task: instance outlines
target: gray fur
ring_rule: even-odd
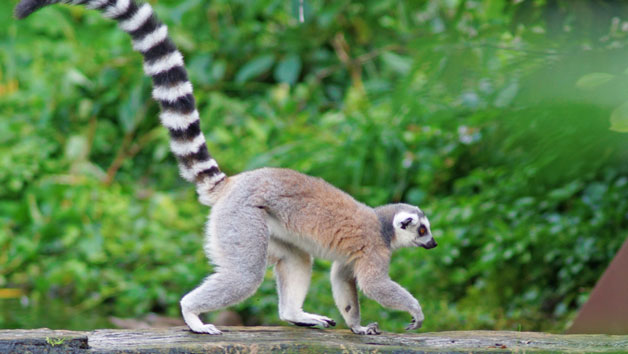
[[[360,203],[320,179],[305,176],[290,170],[263,168],[231,177],[214,205],[207,230],[207,254],[215,265],[215,273],[202,284],[183,298],[181,302],[183,315],[191,329],[196,332],[215,334],[220,333],[214,326],[200,323],[198,314],[236,303],[254,292],[260,282],[267,264],[275,266],[279,299],[279,314],[281,319],[298,325],[327,327],[336,323],[328,317],[307,313],[302,310],[311,274],[312,255],[333,260],[330,278],[335,302],[348,327],[356,334],[381,334],[376,322],[366,326],[360,325],[360,311],[357,291],[358,285],[366,295],[386,307],[409,312],[414,319],[408,329],[420,328],[424,318],[419,302],[406,290],[388,277],[388,255],[402,232],[418,235],[419,222],[401,231],[392,226],[395,216],[402,212],[412,215],[417,221],[426,216],[417,208],[406,204],[393,204],[373,209]],[[363,232],[376,234],[375,239],[348,239],[356,244],[347,248],[356,250],[361,256],[355,259],[339,247],[344,229],[349,233],[358,230],[358,237]],[[328,244],[308,234],[308,222],[327,233],[338,236],[328,238]],[[320,193],[327,193],[330,197],[321,201]],[[419,245],[401,244],[401,247]]]
[[[393,225],[393,219],[396,214],[400,211],[417,212],[417,208],[406,204],[387,204],[389,205],[380,206],[374,209],[376,213],[381,225],[381,235],[385,241],[389,248],[394,237],[395,237],[395,233]],[[418,211],[418,216],[424,216],[423,212]]]
[[[262,282],[266,270],[267,250],[269,239],[269,234],[264,222],[263,210],[247,205],[247,199],[244,195],[240,194],[215,205],[210,216],[205,250],[215,266],[215,272],[211,275],[198,287],[186,295],[181,301],[184,318],[188,324],[192,327],[191,323],[201,324],[192,329],[197,332],[216,334],[221,333],[212,325],[203,325],[198,318],[198,314],[212,311],[233,305],[244,300],[253,294]],[[232,214],[234,210],[238,210],[238,218],[234,219]],[[233,220],[234,222],[221,222],[221,220]]]
[[[387,246],[389,247],[391,246],[391,242],[394,237],[394,228],[392,223],[392,219],[394,215],[384,215],[381,213],[377,213],[381,225],[381,235]],[[377,208],[376,211],[377,212]]]

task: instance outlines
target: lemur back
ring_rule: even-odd
[[[318,257],[327,259],[348,261],[357,258],[359,254],[364,252],[364,239],[369,238],[368,247],[385,247],[385,242],[380,236],[379,222],[373,209],[357,201],[352,197],[321,179],[305,175],[289,169],[263,168],[231,177],[234,187],[230,190],[250,196],[250,202],[264,211],[271,230],[271,236],[288,243],[308,245],[309,252]],[[294,205],[303,205],[296,209]]]
[[[15,15],[20,19],[47,5],[63,2],[102,11],[103,15],[118,22],[120,28],[131,36],[134,49],[142,54],[144,61],[144,72],[151,77],[154,86],[152,95],[161,107],[160,120],[170,133],[170,148],[177,159],[181,177],[195,183],[200,202],[212,208],[206,232],[205,250],[214,267],[214,273],[207,277],[202,284],[184,296],[181,301],[182,316],[191,330],[198,333],[221,334],[217,327],[202,322],[198,315],[240,302],[253,294],[263,279],[267,265],[274,265],[276,275],[280,318],[298,325],[327,327],[335,325],[335,321],[327,317],[304,312],[302,308],[309,285],[313,256],[332,259],[331,280],[334,300],[348,327],[356,334],[377,334],[381,332],[375,322],[361,327],[357,287],[384,306],[409,312],[413,319],[407,329],[420,328],[424,317],[419,302],[407,291],[389,278],[388,273],[391,251],[401,247],[422,247],[428,249],[436,246],[425,214],[417,207],[405,204],[391,204],[374,209],[358,202],[346,193],[322,180],[287,169],[265,168],[227,177],[208,152],[192,90],[181,54],[168,36],[167,27],[158,20],[149,4],[138,5],[134,0],[22,0],[15,9]]]

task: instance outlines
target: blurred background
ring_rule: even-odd
[[[418,205],[429,215],[439,246],[434,250],[404,249],[394,255],[390,275],[420,299],[426,316],[424,331],[475,329],[540,330],[562,333],[628,235],[628,5],[622,1],[545,0],[493,1],[305,0],[305,23],[298,23],[298,0],[150,0],[186,57],[210,151],[229,175],[267,165],[285,167],[323,178],[370,206],[401,201]],[[150,98],[150,82],[141,72],[141,56],[132,51],[129,38],[112,22],[82,7],[52,6],[19,23],[10,16],[17,0],[0,1],[0,328],[60,328],[84,330],[114,326],[110,318],[141,318],[149,313],[179,318],[179,299],[212,271],[201,248],[208,209],[196,202],[193,188],[178,177],[176,164],[168,149],[168,133],[158,124],[158,106]],[[232,308],[247,324],[282,324],[277,315],[275,285],[271,270],[255,296]],[[345,328],[333,303],[328,277],[330,262],[317,260],[305,310],[333,317]],[[361,297],[363,322],[378,321],[385,330],[401,331],[411,318]]]

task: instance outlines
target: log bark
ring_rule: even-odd
[[[422,333],[386,333],[374,336],[360,336],[352,334],[348,330],[334,329],[324,330],[293,327],[221,327],[224,333],[218,336],[195,334],[183,327],[172,327],[135,330],[108,329],[83,332],[44,329],[26,330],[0,330],[0,353],[214,353],[265,353],[270,352],[303,353],[367,352],[396,353],[440,352],[451,353],[519,352],[626,352],[628,348],[628,336],[588,335],[563,335],[528,332],[494,331],[465,331]]]

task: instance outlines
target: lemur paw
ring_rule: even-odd
[[[353,333],[361,335],[376,335],[381,334],[381,330],[380,330],[377,322],[376,322],[368,324],[366,327],[358,326],[352,327],[351,329]]]
[[[182,314],[185,322],[188,326],[192,332],[199,333],[203,333],[213,335],[218,335],[223,333],[214,326],[215,325],[209,324],[204,324],[201,320],[197,314],[183,308],[182,310]]]
[[[321,326],[325,328],[329,328],[331,326],[335,326],[336,322],[332,319],[327,317],[308,313],[304,312],[298,315],[281,318],[298,326],[312,327],[317,326]]]
[[[212,335],[219,335],[223,333],[214,326],[215,325],[209,324],[204,324],[200,326],[195,326],[194,328],[190,327],[191,331],[195,333],[209,334]]]
[[[408,331],[417,329],[421,328],[423,321],[423,319],[419,320],[417,320],[414,316],[411,322],[411,323],[404,329]]]

